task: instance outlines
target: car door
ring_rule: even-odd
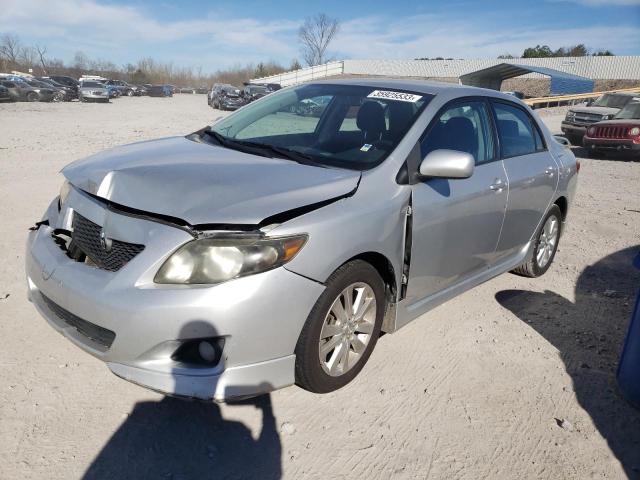
[[[500,240],[496,254],[499,259],[517,255],[532,237],[537,227],[553,198],[558,182],[558,165],[548,150],[536,121],[524,107],[508,101],[498,100],[492,102],[498,132],[501,154],[509,183],[509,203]]]
[[[464,151],[473,154],[476,165],[472,177],[465,179],[427,179],[412,186],[412,236],[411,259],[406,298],[410,305],[484,271],[493,263],[506,208],[508,188],[507,179],[502,163],[497,154],[497,143],[489,103],[483,98],[475,97],[456,101],[445,106],[430,125],[421,142],[421,159],[433,150],[446,149]]]

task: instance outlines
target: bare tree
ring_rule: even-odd
[[[47,52],[47,47],[39,44],[35,45],[35,49],[39,57],[43,72],[44,75],[47,75],[47,68],[45,58],[45,56]]]
[[[35,66],[37,54],[35,48],[31,47],[24,47],[20,49],[19,58],[19,63],[22,65],[32,69]]]
[[[308,17],[300,28],[298,33],[299,39],[302,44],[302,56],[309,66],[324,64],[327,60],[326,53],[328,46],[339,30],[339,21],[324,14],[317,14],[312,17]]]
[[[4,34],[0,40],[0,54],[11,64],[17,64],[19,60],[20,53],[22,49],[19,39],[16,35],[8,34]]]

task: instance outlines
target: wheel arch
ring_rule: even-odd
[[[562,214],[562,220],[565,221],[567,216],[568,210],[568,201],[566,197],[564,196],[559,196],[554,202],[554,204],[558,206]]]

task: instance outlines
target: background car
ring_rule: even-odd
[[[212,89],[209,106],[222,110],[235,110],[246,103],[240,94],[240,89],[228,84],[218,84]]]
[[[33,87],[25,82],[16,80],[12,81],[5,80],[1,80],[0,83],[7,88],[11,97],[15,101],[26,101],[30,102],[43,101],[52,101],[55,93],[54,89],[37,88]]]
[[[59,90],[59,91],[63,92],[64,96],[63,101],[70,101],[75,98],[77,98],[77,89],[61,84],[50,78],[46,77],[36,77],[36,80],[40,81],[53,87]]]
[[[624,107],[629,102],[635,98],[639,98],[638,94],[616,93],[608,93],[600,96],[597,100],[582,107],[572,107],[567,113],[565,119],[560,126],[563,133],[573,145],[582,145],[582,141],[586,131],[589,126],[597,122],[610,119]]]
[[[60,75],[50,75],[42,78],[48,78],[56,82],[68,87],[72,90],[73,94],[73,98],[78,98],[78,90],[80,82],[72,77]]]
[[[90,80],[81,82],[79,90],[79,100],[82,102],[95,102],[108,103],[110,98],[108,87],[99,82]]]
[[[135,92],[134,87],[130,85],[126,82],[122,80],[107,80],[103,82],[106,86],[110,86],[117,90],[120,96],[134,96]]]
[[[261,85],[257,85],[247,84],[242,91],[242,97],[245,101],[245,103],[249,103],[263,97],[267,95],[272,92],[265,86]]]
[[[148,90],[148,95],[151,97],[173,97],[173,88],[168,85],[152,85]]]
[[[25,78],[24,82],[32,87],[37,89],[41,96],[41,101],[49,101],[59,102],[65,100],[65,91],[61,88],[56,87],[46,82],[41,81],[34,78]],[[50,93],[52,96],[50,100],[49,99]],[[42,100],[43,97],[46,97],[46,100]]]
[[[595,157],[616,153],[628,154],[635,158],[640,158],[640,101],[631,101],[610,120],[598,122],[588,128],[583,140],[583,144],[590,156]]]

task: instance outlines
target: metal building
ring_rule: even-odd
[[[593,92],[595,82],[591,79],[554,69],[536,66],[531,66],[508,63],[500,63],[500,64],[465,74],[460,76],[460,82],[464,85],[500,90],[503,81],[512,78],[532,73],[536,73],[550,77],[550,94],[555,95],[589,93]]]

